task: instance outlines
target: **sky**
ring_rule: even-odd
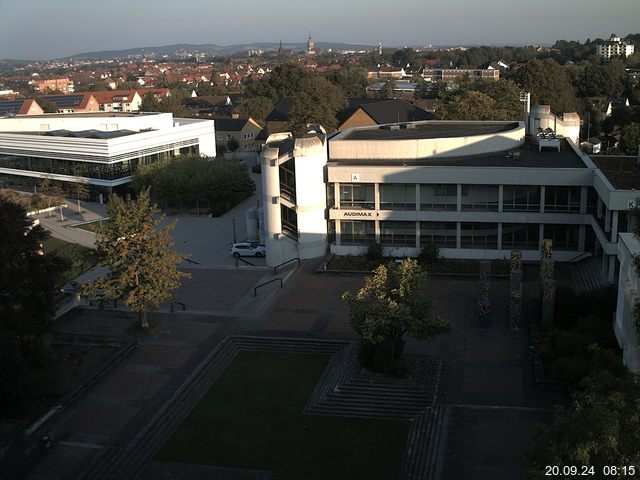
[[[291,0],[244,0],[240,2],[213,0],[192,0],[185,2],[169,0],[0,0],[0,58],[25,59],[54,59],[85,52],[169,45],[178,43],[231,45],[241,43],[264,42],[303,43],[310,31],[315,42],[335,42],[376,45],[380,42],[387,46],[454,45],[550,45],[559,39],[584,41],[588,38],[608,38],[612,32],[622,36],[640,31],[640,0],[405,0],[398,2],[371,0],[330,0],[299,2]]]

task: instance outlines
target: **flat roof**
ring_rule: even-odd
[[[581,158],[563,138],[561,145],[561,151],[546,149],[539,151],[536,145],[526,144],[515,150],[484,154],[455,157],[435,157],[416,159],[332,159],[330,154],[329,163],[341,165],[400,166],[398,165],[437,166],[447,167],[452,166],[475,167],[550,168],[588,168]],[[516,152],[515,156],[511,152]]]
[[[495,134],[516,129],[519,125],[518,122],[454,122],[438,121],[432,122],[428,121],[423,123],[399,124],[399,129],[394,126],[384,125],[377,128],[355,129],[334,140],[402,140],[448,138]],[[407,129],[407,125],[412,126]]]
[[[638,157],[634,156],[596,156],[592,155],[591,158],[595,164],[602,172],[614,187],[619,190],[631,190],[635,189],[640,190],[640,166],[638,163]]]

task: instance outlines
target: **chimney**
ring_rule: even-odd
[[[235,112],[234,111],[231,115],[232,119],[237,119],[239,118],[239,114]]]

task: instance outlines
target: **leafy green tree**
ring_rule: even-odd
[[[145,112],[160,112],[160,103],[156,97],[152,92],[148,92],[143,98],[140,105],[140,111]]]
[[[341,88],[347,98],[363,98],[366,94],[366,88],[368,84],[367,71],[365,68],[357,65],[347,65],[333,72],[327,77],[330,81]]]
[[[270,98],[274,104],[286,97],[291,97],[303,90],[302,85],[309,77],[315,76],[300,66],[293,63],[285,63],[274,68],[273,71],[265,75],[260,79],[250,83],[246,87],[245,93],[247,97],[256,97],[258,96]]]
[[[175,226],[175,221],[161,228],[163,217],[155,205],[151,204],[148,189],[141,191],[137,200],[112,195],[107,205],[107,211],[110,221],[103,224],[96,233],[96,245],[101,265],[108,267],[110,271],[107,275],[89,283],[83,289],[84,295],[94,295],[107,300],[121,300],[130,308],[138,313],[141,328],[148,328],[147,311],[159,308],[160,303],[169,299],[172,291],[179,287],[182,279],[190,276],[177,268],[183,257],[172,249],[171,232]]]
[[[521,120],[524,115],[523,108],[519,98],[520,88],[512,81],[502,79],[498,81],[470,80],[458,82],[453,90],[445,94],[443,103],[436,113],[438,118],[448,120],[494,120],[498,121]]]
[[[622,137],[619,143],[619,146],[623,153],[630,155],[634,155],[638,154],[638,149],[640,145],[640,123],[631,123],[623,128],[622,133]]]
[[[392,56],[392,63],[398,67],[405,68],[409,65],[412,67],[417,65],[420,61],[420,56],[414,49],[410,48],[404,48],[395,51]]]
[[[518,70],[516,78],[517,83],[526,91],[531,93],[531,98],[532,104],[543,104],[550,105],[553,112],[558,113],[573,112],[577,110],[578,106],[574,89],[571,83],[570,78],[565,69],[552,59],[548,59],[542,60],[534,59]]]
[[[464,92],[438,107],[436,111],[436,118],[443,120],[467,120],[471,121],[486,120],[503,120],[495,117],[501,116],[499,110],[497,103],[490,97],[483,93],[475,91]]]
[[[251,117],[261,125],[266,125],[266,118],[273,108],[274,104],[271,99],[267,97],[257,96],[258,97],[244,98],[238,108],[238,112],[243,116]]]
[[[233,152],[237,151],[240,146],[240,145],[238,141],[235,137],[231,137],[227,142],[227,149],[229,152]]]
[[[362,338],[361,359],[365,365],[375,370],[396,373],[401,369],[401,357],[405,335],[420,339],[426,339],[450,330],[449,321],[433,312],[431,302],[424,294],[424,286],[427,275],[414,259],[406,259],[400,264],[382,265],[375,269],[373,275],[365,279],[364,285],[357,293],[346,292],[341,296],[349,311],[351,325]]]
[[[15,413],[23,407],[27,399],[37,398],[46,386],[46,370],[51,358],[50,352],[43,343],[43,336],[48,331],[54,312],[55,275],[64,267],[61,260],[56,257],[42,254],[42,244],[49,235],[43,228],[28,221],[24,209],[5,199],[0,202],[0,289],[0,404],[5,412]]]
[[[309,77],[300,85],[300,89],[294,97],[293,104],[289,116],[289,127],[298,135],[306,133],[307,124],[321,124],[328,132],[337,129],[338,121],[336,117],[337,112],[347,105],[346,99],[341,89],[324,78],[315,75]]]

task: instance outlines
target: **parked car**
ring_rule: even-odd
[[[266,255],[266,249],[265,245],[260,244],[256,243],[246,242],[240,242],[232,245],[231,247],[230,254],[234,257],[249,256],[262,257]]]

